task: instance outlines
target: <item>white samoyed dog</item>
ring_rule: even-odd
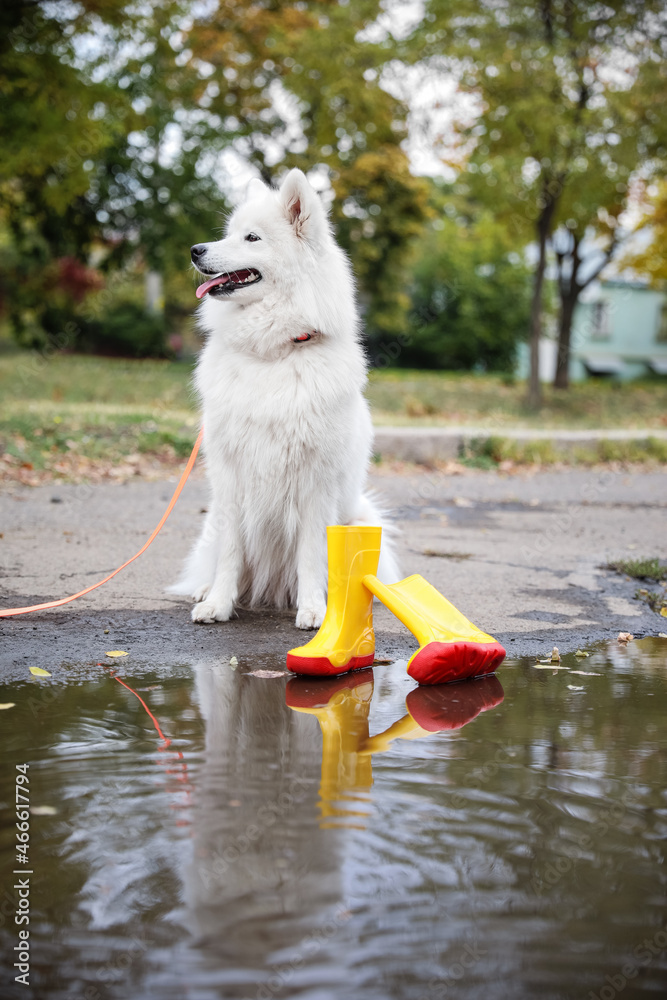
[[[250,182],[246,201],[231,215],[224,239],[191,247],[192,264],[207,279],[196,291],[201,303],[198,321],[208,336],[195,372],[195,386],[201,402],[210,502],[202,533],[187,561],[181,578],[169,592],[194,598],[193,621],[203,623],[229,620],[236,606],[297,606],[296,626],[305,630],[320,627],[326,608],[327,559],[326,526],[336,524],[383,525],[384,518],[365,488],[372,443],[372,421],[363,392],[367,379],[352,272],[344,252],[335,243],[324,206],[302,171],[293,169],[276,191],[257,179]],[[380,575],[387,583],[399,579],[394,554],[384,531]]]

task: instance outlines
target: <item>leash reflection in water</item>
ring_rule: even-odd
[[[358,804],[368,802],[367,794],[373,782],[371,758],[373,754],[385,752],[396,739],[416,740],[444,731],[460,729],[478,716],[500,704],[504,696],[502,685],[494,675],[453,684],[416,688],[408,694],[405,705],[407,713],[382,733],[370,738],[368,721],[374,683],[373,671],[369,668],[333,679],[295,678],[286,685],[286,703],[292,710],[316,716],[322,732],[322,761],[319,806],[323,826],[351,826],[363,829],[365,825],[361,818],[369,816],[369,810],[360,808]],[[357,804],[357,808],[341,806],[344,802]]]
[[[182,802],[171,802],[170,809],[188,809],[190,805],[191,788],[187,765],[182,752],[177,750],[168,752],[172,741],[163,732],[158,720],[144,700],[136,690],[112,672],[108,672],[110,676],[136,697],[151,720],[160,738],[161,744],[158,749],[160,754],[166,754],[166,756],[158,759],[157,764],[166,764],[165,771],[170,780],[167,790],[173,792],[184,792],[184,798]],[[188,826],[190,821],[187,817],[176,821],[176,826]],[[106,668],[106,664],[98,663],[97,665]]]

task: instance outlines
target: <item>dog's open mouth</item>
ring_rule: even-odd
[[[207,294],[215,296],[228,295],[236,289],[243,287],[261,280],[262,276],[260,272],[253,268],[221,273],[199,285],[195,292],[198,300]]]

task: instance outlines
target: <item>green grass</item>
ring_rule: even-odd
[[[60,478],[86,474],[86,465],[97,462],[116,463],[129,456],[150,455],[168,462],[188,456],[194,441],[198,419],[190,387],[192,364],[163,361],[137,361],[79,356],[54,355],[46,358],[37,353],[0,355],[0,453],[9,456],[10,470],[21,468],[40,472],[51,469]],[[64,456],[68,461],[64,467],[61,461]]]
[[[61,404],[67,407],[77,404],[108,404],[119,408],[128,407],[140,410],[194,410],[194,402],[190,387],[192,363],[156,360],[131,360],[80,355],[55,354],[44,356],[36,352],[17,352],[0,355],[0,399],[2,403],[34,401],[46,406],[51,404],[56,408]]]
[[[649,591],[645,589],[640,589],[635,592],[635,599],[642,601],[650,606],[651,610],[664,617],[667,617],[667,596],[665,592]]]
[[[667,567],[659,558],[647,556],[642,558],[618,560],[607,564],[604,568],[634,579],[644,581],[649,581],[662,585],[662,591],[651,590],[644,588],[637,589],[634,595],[635,599],[647,604],[653,611],[663,617],[667,617]]]
[[[5,471],[11,476],[18,467],[59,478],[85,476],[85,463],[113,463],[137,454],[151,456],[168,463],[187,456],[194,440],[198,419],[191,384],[192,362],[140,361],[54,353],[49,355],[5,349],[0,354],[0,456],[5,455]],[[506,460],[519,464],[561,461],[667,461],[667,444],[650,436],[650,429],[667,426],[667,382],[647,382],[618,385],[596,381],[574,386],[567,394],[546,390],[544,410],[533,415],[524,407],[525,385],[500,376],[391,370],[371,372],[368,394],[376,424],[433,425],[462,424],[488,430],[489,434],[468,445],[462,459],[463,463],[489,469]],[[649,430],[643,442],[602,442],[598,448],[561,455],[548,440],[519,444],[502,437],[503,426],[568,428],[605,427],[640,427]]]
[[[596,379],[574,384],[566,393],[544,386],[544,404],[538,415],[525,406],[525,384],[503,376],[445,372],[418,372],[406,370],[384,370],[371,372],[368,394],[376,424],[469,425],[502,433],[502,427],[525,427],[563,429],[609,428],[616,427],[653,429],[667,427],[667,379],[622,383]]]
[[[602,440],[591,446],[583,447],[560,447],[547,439],[531,441],[518,441],[493,435],[488,437],[473,438],[463,445],[459,458],[462,464],[472,468],[492,469],[504,462],[510,462],[515,465],[549,465],[557,463],[580,465],[592,465],[611,462],[628,463],[667,463],[667,441],[648,435],[645,439],[629,440]]]
[[[638,559],[620,560],[607,564],[606,568],[633,578],[641,580],[648,580],[659,582],[667,579],[667,566],[661,564],[660,560],[655,557],[647,557]]]

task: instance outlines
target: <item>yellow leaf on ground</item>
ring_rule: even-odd
[[[112,657],[119,657],[126,656],[129,654],[125,651],[119,650],[115,650],[113,651],[107,651],[105,655]]]
[[[663,607],[660,611],[660,615],[664,617],[667,617],[667,607]]]
[[[12,708],[10,707],[15,707],[15,703],[4,703],[0,704],[0,710],[6,710]]]
[[[47,677],[53,676],[48,671],[44,669],[39,667],[32,666],[28,668],[34,676]]]

